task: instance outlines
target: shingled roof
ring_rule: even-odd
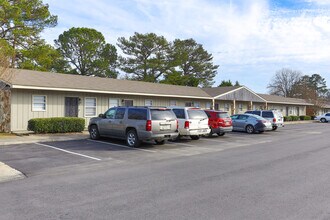
[[[307,101],[303,99],[291,98],[280,96],[275,95],[261,94],[257,94],[260,96],[268,102],[271,103],[289,104],[293,104],[310,105],[314,105],[312,104],[307,102]]]
[[[205,99],[212,99],[209,95],[201,89],[197,87],[193,87],[172,85],[128,80],[124,80],[77,75],[35,71],[13,69],[13,77],[11,82],[12,88],[31,89],[47,90],[66,91],[86,92],[97,93],[121,94],[138,95],[160,96],[167,97],[198,98]]]

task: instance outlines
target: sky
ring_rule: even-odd
[[[276,72],[284,67],[300,71],[304,74],[310,75],[315,73],[319,74],[326,79],[328,87],[330,87],[330,0],[160,0],[42,0],[48,4],[51,13],[58,16],[58,25],[54,28],[48,28],[42,33],[42,37],[49,43],[53,45],[58,36],[72,27],[83,27],[94,28],[102,33],[108,43],[116,45],[119,37],[130,38],[135,32],[142,33],[154,33],[164,37],[169,41],[176,39],[187,39],[192,38],[198,43],[203,45],[204,49],[213,55],[213,63],[220,66],[213,86],[218,86],[222,80],[237,81],[258,93],[268,93],[267,86]],[[119,54],[121,49],[117,48]]]

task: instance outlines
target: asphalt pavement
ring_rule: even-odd
[[[123,141],[108,139],[93,141],[87,139],[52,142],[41,142],[0,147],[0,160],[23,173],[27,178],[8,182],[0,183],[0,219],[330,219],[330,175],[328,171],[330,166],[330,144],[329,140],[330,124],[313,123],[311,124],[289,125],[277,131],[250,135],[239,132],[233,132],[222,137],[204,138],[194,142],[188,139],[177,142],[168,142],[161,146],[148,143],[137,149],[128,148]]]

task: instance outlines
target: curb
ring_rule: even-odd
[[[14,169],[7,165],[1,162],[0,163],[0,183],[6,182],[14,180],[22,179],[26,176],[19,171],[15,169]]]
[[[318,122],[313,120],[310,120],[306,121],[285,121],[284,124],[285,125],[300,124],[307,124],[312,123],[316,123]]]

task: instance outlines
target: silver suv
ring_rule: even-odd
[[[284,119],[282,113],[278,111],[274,110],[255,110],[253,111],[248,111],[244,112],[247,113],[257,115],[262,117],[268,120],[272,123],[272,129],[273,131],[277,129],[279,127],[284,127]]]
[[[142,141],[154,140],[158,144],[164,144],[166,139],[172,139],[178,137],[178,122],[175,115],[172,110],[167,108],[147,107],[116,107],[108,109],[104,114],[100,114],[99,117],[92,118],[89,123],[88,129],[90,134],[90,139],[97,139],[103,136],[122,139],[126,139],[127,145],[131,147],[138,147]]]

